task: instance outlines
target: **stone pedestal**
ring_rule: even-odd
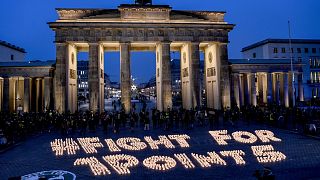
[[[168,108],[172,109],[172,99],[171,82],[171,78],[170,49],[170,43],[168,42],[162,42],[157,44],[156,49],[156,71],[157,101],[157,109],[160,111],[167,111]]]
[[[104,73],[103,68],[104,58],[104,52],[103,47],[101,44],[95,43],[90,43],[89,46],[89,72],[88,76],[89,92],[90,103],[89,108],[90,111],[93,111],[93,113],[97,112],[101,113],[104,112]]]
[[[130,58],[130,44],[128,43],[120,43],[120,76],[121,96],[121,101],[126,113],[130,113],[131,109],[131,77]]]

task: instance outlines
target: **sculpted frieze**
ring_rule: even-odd
[[[153,28],[108,28],[82,29],[79,28],[75,29],[56,29],[56,42],[71,41],[115,41],[135,39],[138,38],[139,41],[143,40],[148,41],[160,40],[164,39],[172,41],[213,41],[228,42],[228,32],[225,30],[203,29],[185,28],[163,28],[159,29]]]

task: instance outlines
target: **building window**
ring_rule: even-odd
[[[302,62],[302,58],[300,57],[298,57],[298,62]]]
[[[307,48],[304,49],[305,53],[309,53],[309,49]]]
[[[11,60],[14,60],[14,55],[11,54]]]
[[[274,48],[273,51],[273,53],[278,53],[278,48]]]
[[[297,53],[301,53],[301,48],[297,48]]]
[[[294,53],[294,49],[292,47],[291,49],[291,53]]]
[[[286,49],[284,48],[281,49],[282,53],[286,53]]]
[[[314,53],[316,53],[316,48],[312,48],[312,53],[316,54]]]
[[[253,53],[253,58],[256,58],[256,53]]]

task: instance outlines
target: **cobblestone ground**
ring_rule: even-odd
[[[254,171],[263,169],[263,165],[258,163],[252,152],[249,144],[242,144],[233,140],[229,140],[227,146],[219,146],[212,138],[208,132],[208,128],[199,128],[191,130],[183,130],[171,131],[155,130],[147,131],[137,130],[133,132],[123,129],[117,134],[110,133],[105,135],[101,130],[94,133],[87,133],[86,137],[91,137],[98,136],[105,147],[103,148],[97,148],[98,153],[93,155],[111,170],[112,175],[100,176],[94,176],[88,166],[72,166],[77,157],[90,157],[90,155],[86,155],[82,149],[75,155],[56,157],[50,146],[50,141],[56,138],[61,138],[60,133],[53,133],[39,136],[31,139],[4,153],[0,154],[0,179],[6,179],[13,176],[18,176],[40,171],[51,170],[65,170],[75,173],[78,179],[104,179],[108,178],[125,179],[255,179],[252,175]],[[320,179],[320,140],[286,131],[263,126],[251,125],[238,125],[235,127],[220,127],[217,129],[227,129],[230,134],[236,131],[246,131],[253,132],[258,129],[267,129],[273,131],[276,137],[282,138],[282,142],[278,142],[266,143],[273,145],[275,150],[283,152],[287,156],[286,160],[279,162],[264,165],[271,168],[277,179]],[[159,150],[151,150],[149,147],[142,151],[123,151],[120,153],[132,155],[138,158],[139,162],[138,166],[131,168],[131,175],[119,176],[101,157],[112,154],[108,149],[103,139],[109,138],[116,139],[122,137],[137,137],[143,139],[144,136],[149,135],[156,139],[158,135],[167,135],[171,134],[188,134],[191,138],[189,141],[190,147],[182,149],[174,140],[173,142],[176,148],[170,150],[161,145]],[[142,162],[146,158],[153,155],[166,155],[172,157],[174,153],[186,153],[196,167],[190,170],[186,170],[177,160],[177,167],[165,172],[158,172],[150,170],[143,166]],[[246,154],[244,158],[246,165],[236,165],[232,158],[221,157],[226,161],[227,166],[222,166],[214,165],[208,168],[203,168],[191,157],[191,153],[196,153],[206,155],[206,152],[214,151],[218,153],[223,150],[243,150]],[[254,145],[261,145],[265,144],[258,140]],[[82,137],[74,134],[73,138]]]

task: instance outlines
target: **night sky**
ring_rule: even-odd
[[[241,48],[255,42],[268,38],[287,38],[288,34],[287,21],[290,20],[292,25],[292,38],[305,38],[320,39],[320,0],[184,0],[153,0],[153,4],[167,4],[178,10],[194,10],[227,11],[226,21],[236,25],[235,29],[230,33],[229,58],[241,58]],[[27,53],[27,60],[55,60],[54,32],[50,29],[46,23],[54,21],[58,18],[54,8],[116,8],[119,4],[135,2],[133,0],[1,0],[0,5],[0,40],[4,40],[11,43],[26,49]],[[147,81],[155,72],[155,54],[151,53],[132,53],[132,59],[131,64],[133,76],[137,78],[139,82]],[[119,53],[106,53],[105,60],[106,72],[110,75],[112,80],[119,81]],[[81,54],[80,59],[87,59],[87,54]],[[180,57],[176,53],[175,58]]]

